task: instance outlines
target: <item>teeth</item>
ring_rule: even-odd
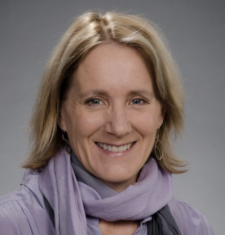
[[[127,144],[123,146],[118,147],[116,146],[108,145],[101,143],[97,143],[98,146],[107,151],[114,152],[122,152],[128,150],[132,145],[132,143]]]

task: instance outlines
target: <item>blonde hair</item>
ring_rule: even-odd
[[[43,167],[49,160],[53,156],[59,151],[63,144],[62,137],[62,132],[57,124],[61,103],[65,98],[70,85],[70,80],[81,59],[94,47],[106,41],[111,41],[134,48],[139,51],[146,61],[152,74],[155,92],[157,98],[162,105],[164,112],[164,122],[160,129],[159,136],[161,144],[158,147],[163,156],[162,160],[157,162],[170,173],[181,173],[185,171],[180,167],[184,167],[184,162],[177,159],[173,152],[170,141],[171,133],[177,135],[182,130],[183,124],[183,92],[177,68],[171,56],[159,31],[153,24],[142,18],[137,16],[111,12],[103,14],[92,12],[88,12],[78,17],[66,32],[58,45],[55,49],[46,68],[37,98],[33,114],[30,125],[31,129],[31,151],[30,156],[24,166],[26,168],[37,169]],[[153,150],[151,155],[157,159]]]

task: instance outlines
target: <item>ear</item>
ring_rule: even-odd
[[[160,128],[162,125],[164,120],[164,116],[162,115],[160,115],[158,124],[158,128],[156,129],[160,129]]]
[[[159,130],[162,125],[164,121],[164,119],[166,112],[166,107],[163,105],[161,105],[161,113],[159,119],[158,126],[158,128]]]
[[[63,109],[63,107],[61,107],[60,110],[58,119],[57,123],[61,130],[63,131],[67,131],[65,120],[65,113]]]

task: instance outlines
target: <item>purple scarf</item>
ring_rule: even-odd
[[[50,204],[54,212],[55,228],[57,235],[67,234],[68,235],[87,235],[87,227],[86,214],[98,218],[109,221],[124,220],[140,220],[152,215],[168,204],[172,196],[172,184],[171,175],[159,168],[157,163],[152,159],[144,165],[137,182],[133,185],[131,185],[125,190],[110,197],[102,198],[96,190],[89,186],[81,182],[78,182],[71,165],[70,155],[69,155],[63,150],[53,157],[41,173],[40,178],[39,185],[42,192]]]

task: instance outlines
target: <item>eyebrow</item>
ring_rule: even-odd
[[[108,96],[108,93],[102,90],[94,89],[96,90],[90,90],[86,92],[82,93],[81,91],[80,93],[80,97],[82,97],[82,98],[90,95],[93,96],[97,96],[95,95],[102,96]]]
[[[81,91],[80,93],[80,97],[82,97],[82,98],[90,95],[93,96],[109,96],[108,92],[98,89],[93,89],[95,90],[90,90],[86,92],[82,93]],[[153,98],[154,97],[154,93],[153,91],[149,91],[142,89],[136,89],[138,90],[133,90],[128,93],[128,96],[142,95],[147,96],[150,98]]]
[[[149,98],[153,98],[154,96],[154,92],[153,91],[141,90],[143,89],[139,90],[134,90],[130,92],[129,91],[129,95],[133,96],[134,95],[142,95],[149,96]]]

